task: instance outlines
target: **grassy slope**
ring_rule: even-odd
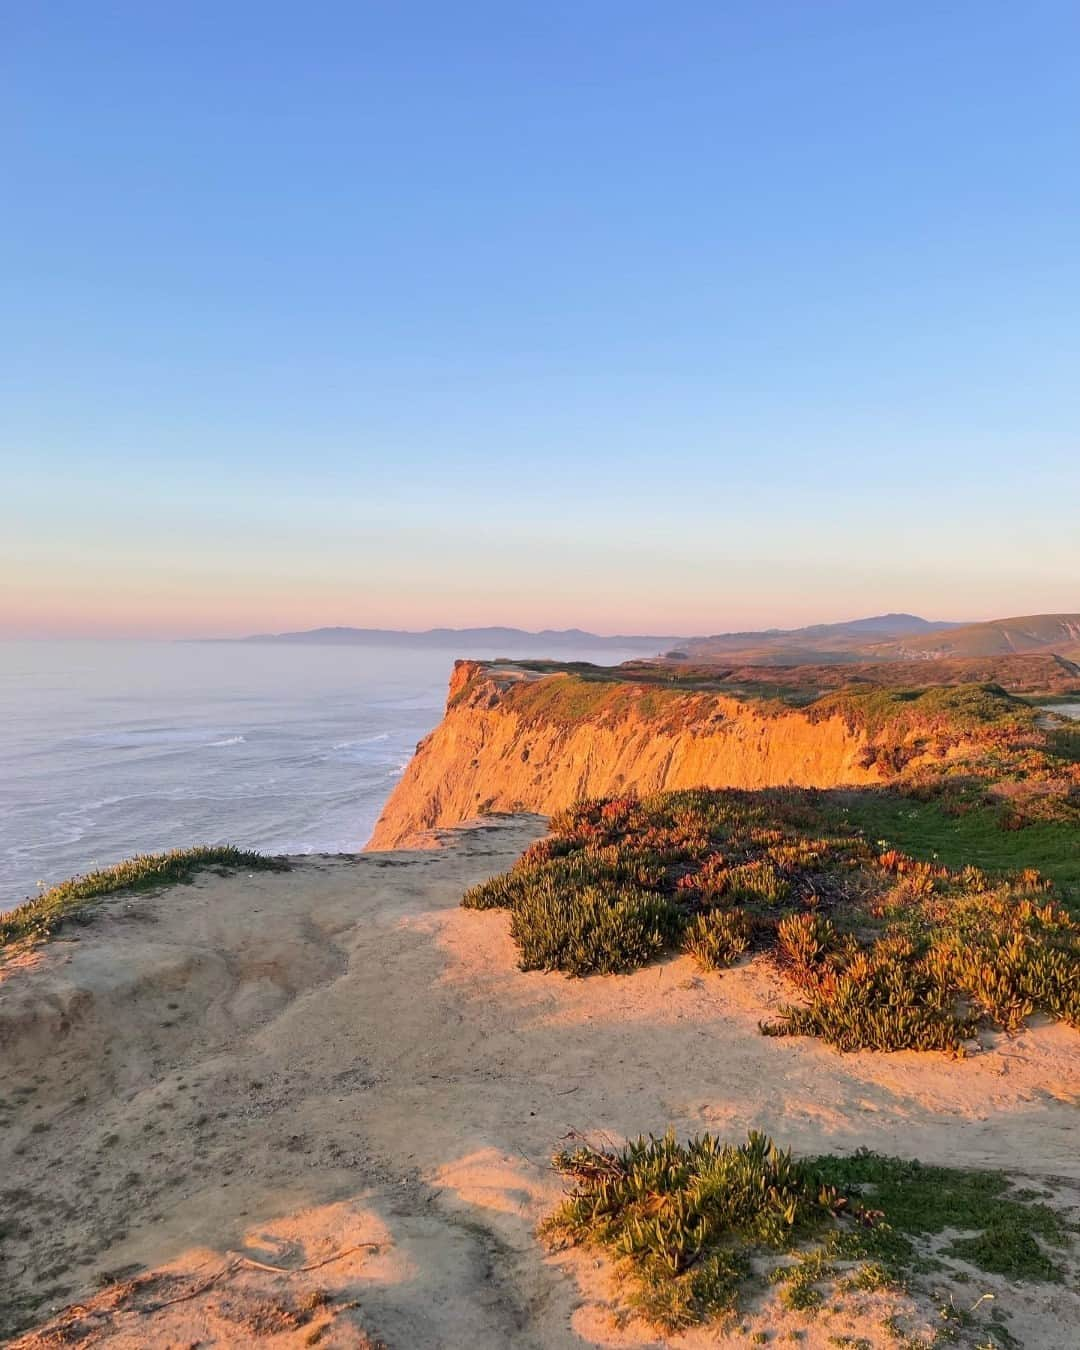
[[[898,738],[916,732],[926,733],[942,728],[957,736],[992,728],[1010,732],[1028,731],[1035,726],[1035,716],[1029,706],[993,684],[959,684],[961,685],[900,688],[864,687],[846,688],[824,695],[810,707],[810,717],[819,718],[839,714],[874,737],[888,731]]]
[[[822,693],[808,688],[758,682],[748,685],[703,684],[698,670],[666,677],[594,666],[561,670],[539,663],[518,663],[545,676],[504,686],[498,702],[525,724],[572,728],[584,724],[615,726],[627,719],[648,721],[660,732],[683,734],[712,721],[718,711],[730,716],[729,698],[751,703],[758,715],[779,719],[791,716],[812,723],[838,716],[865,739],[862,764],[878,766],[883,778],[906,790],[948,799],[954,810],[973,810],[992,800],[1011,826],[1052,821],[1080,824],[1080,726],[1054,728],[1029,701],[1010,694],[995,683],[966,683],[904,688],[860,683]],[[484,680],[485,670],[479,666],[475,680],[457,693],[463,699]],[[1051,834],[1051,861],[1064,849],[1059,836]]]
[[[960,657],[1006,655],[1010,653],[1055,649],[1065,651],[1075,645],[1080,624],[1080,614],[1053,614],[1016,617],[968,625],[942,633],[936,633],[901,639],[892,645],[907,652],[937,653]]]
[[[742,663],[705,663],[634,660],[615,666],[600,666],[585,662],[561,662],[549,660],[496,661],[489,664],[492,669],[517,667],[543,675],[570,675],[581,681],[652,685],[687,691],[713,690],[735,696],[777,698],[799,707],[827,692],[848,686],[881,687],[900,690],[923,687],[997,684],[1009,692],[1051,702],[1058,694],[1066,701],[1071,695],[1080,698],[1080,672],[1051,656],[1013,655],[981,659],[939,660],[932,663],[894,661],[846,665],[796,664],[764,666]]]
[[[0,916],[0,952],[7,945],[29,939],[43,939],[57,930],[65,920],[82,917],[96,900],[122,892],[137,892],[190,881],[201,870],[212,868],[220,871],[241,868],[256,870],[288,870],[285,860],[227,846],[199,846],[132,858],[111,867],[65,881]]]
[[[889,731],[898,737],[923,728],[928,731],[946,728],[957,733],[994,729],[1014,733],[1034,726],[1034,715],[1029,705],[993,684],[970,683],[903,688],[857,685],[823,693],[793,684],[752,681],[733,686],[704,678],[700,672],[677,674],[635,671],[631,680],[617,668],[579,668],[546,672],[546,663],[532,663],[531,668],[542,670],[548,677],[511,686],[504,695],[505,704],[528,721],[550,720],[570,724],[605,716],[619,716],[633,708],[641,717],[659,717],[706,706],[688,701],[709,692],[753,699],[765,711],[780,714],[801,709],[814,721],[838,714],[874,736]]]
[[[883,840],[919,859],[936,860],[953,869],[970,864],[989,872],[1002,873],[1034,867],[1053,880],[1074,909],[1080,910],[1080,832],[1070,822],[1037,822],[1017,831],[1001,829],[996,811],[978,808],[962,815],[950,815],[938,801],[922,802],[891,791],[842,791],[831,794],[839,818],[862,829],[871,842]]]

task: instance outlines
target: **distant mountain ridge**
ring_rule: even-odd
[[[337,626],[276,634],[263,634],[228,640],[249,643],[270,643],[377,646],[393,646],[411,648],[452,648],[461,653],[473,646],[484,648],[506,646],[521,652],[527,648],[539,654],[567,648],[628,649],[654,655],[681,639],[668,635],[628,635],[602,636],[578,629],[529,631],[510,627],[440,628],[418,631]]]
[[[813,625],[794,631],[805,636],[854,635],[881,636],[903,635],[936,632],[961,627],[961,623],[949,621],[933,621],[905,613],[892,613],[861,619],[830,624]]]
[[[654,652],[667,645],[733,644],[740,647],[747,641],[799,638],[809,639],[862,637],[880,640],[932,633],[961,625],[931,621],[909,614],[889,614],[830,624],[819,624],[797,629],[775,629],[725,633],[706,637],[628,634],[600,635],[576,628],[533,631],[504,626],[407,630],[334,626],[272,634],[266,633],[219,641],[379,645],[440,646],[473,642],[483,645],[524,641],[553,647],[585,645],[646,648]]]
[[[1023,616],[972,623],[930,620],[908,613],[891,613],[832,623],[815,624],[799,628],[720,633],[702,637],[629,634],[602,636],[576,628],[533,631],[504,626],[461,628],[442,627],[419,631],[339,626],[227,640],[251,643],[387,646],[417,649],[452,649],[457,655],[476,655],[488,650],[503,656],[556,656],[576,650],[616,651],[700,662],[774,666],[1001,657],[1011,655],[1058,655],[1074,661],[1080,659],[1080,613]]]

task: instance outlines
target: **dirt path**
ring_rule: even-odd
[[[100,918],[0,973],[0,1240],[1,1335],[44,1320],[74,1300],[86,1303],[106,1278],[121,1280],[57,1329],[23,1344],[212,1345],[568,1346],[640,1342],[638,1333],[612,1331],[598,1308],[603,1280],[578,1260],[545,1258],[532,1230],[560,1193],[546,1160],[570,1128],[622,1136],[673,1125],[682,1133],[708,1128],[737,1139],[749,1126],[768,1130],[800,1152],[864,1145],[940,1162],[1005,1166],[1031,1174],[1080,1179],[1076,1126],[1080,1075],[1075,1032],[1042,1025],[964,1062],[911,1054],[842,1056],[814,1042],[769,1040],[756,1032],[763,1005],[781,994],[768,974],[752,967],[703,979],[685,957],[621,978],[580,981],[516,971],[505,915],[460,910],[462,888],[506,866],[543,827],[538,818],[519,818],[456,831],[450,846],[438,851],[297,860],[293,872],[203,879],[154,897],[109,902]],[[1061,1288],[1050,1298],[1049,1329],[1080,1325],[1077,1292]],[[327,1261],[316,1270],[280,1275],[252,1263],[291,1268]]]

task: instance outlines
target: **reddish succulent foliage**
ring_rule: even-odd
[[[511,871],[470,890],[462,903],[471,908],[509,907],[523,969],[559,969],[573,975],[625,972],[678,947],[692,954],[704,969],[717,970],[749,953],[767,956],[802,999],[761,1028],[770,1035],[813,1034],[844,1050],[918,1048],[959,1052],[981,1024],[1016,1030],[1036,1009],[1080,1027],[1080,927],[1054,897],[1052,885],[1031,868],[995,882],[974,866],[952,869],[874,845],[855,829],[836,822],[814,792],[786,790],[757,793],[697,790],[662,794],[640,801],[630,796],[585,802],[552,818],[552,836],[531,848]]]

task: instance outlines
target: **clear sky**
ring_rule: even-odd
[[[600,631],[704,632],[905,610],[954,619],[1080,608],[1080,9],[1075,0],[649,0],[448,0],[327,3],[7,0],[0,43],[0,511],[0,634],[214,634],[323,625],[578,625]]]

